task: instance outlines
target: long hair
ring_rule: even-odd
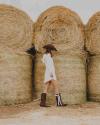
[[[47,54],[48,53],[52,54],[51,55],[52,58],[53,56],[53,55],[51,51],[51,49],[46,49],[45,53]]]

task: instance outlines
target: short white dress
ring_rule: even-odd
[[[53,60],[53,58],[52,58],[50,53],[46,53],[48,54],[44,54],[42,60],[42,61],[45,65],[46,67],[45,72],[44,83],[46,83],[51,80],[56,80],[55,68]]]

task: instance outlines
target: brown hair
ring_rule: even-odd
[[[52,54],[51,55],[52,58],[53,56],[51,50],[52,49],[46,49],[45,53],[47,54],[48,53]]]

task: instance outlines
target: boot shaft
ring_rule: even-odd
[[[56,95],[56,100],[57,106],[66,106],[68,104],[64,104],[62,101],[61,94],[60,93]]]
[[[41,96],[41,101],[45,102],[46,100],[46,93],[42,93]]]
[[[46,93],[42,93],[41,95],[41,99],[40,106],[45,106],[46,104]]]
[[[51,106],[47,106],[46,103],[46,93],[42,93],[41,95],[41,99],[40,106],[43,107],[49,107]]]

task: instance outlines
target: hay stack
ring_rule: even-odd
[[[82,50],[84,45],[84,27],[81,20],[78,15],[74,12],[66,8],[61,6],[56,6],[58,7],[53,7],[48,9],[40,15],[35,26],[35,44],[36,48],[40,51],[43,51],[42,46],[48,43],[52,43],[53,44],[57,47],[59,51],[64,52],[70,51],[74,51],[74,53],[78,51],[78,52]]]
[[[100,12],[98,12],[92,16],[88,22],[86,26],[86,47],[88,51],[92,54],[100,54]]]
[[[66,53],[66,55],[62,55],[58,56],[60,55],[55,56],[54,62],[56,63],[55,68],[56,66],[56,71],[57,77],[59,82],[62,95],[63,100],[68,104],[80,104],[85,102],[86,100],[86,72],[85,68],[86,60],[84,53],[83,55],[71,55]]]
[[[93,101],[99,101],[100,103],[100,55],[96,55],[98,56],[93,56],[89,58],[88,71],[88,98]]]
[[[100,12],[98,12],[92,16],[88,22],[86,26],[86,44],[85,44],[88,51],[89,51],[90,57],[89,55],[88,71],[88,96],[89,100],[96,101],[100,101],[100,87],[99,83],[100,79],[99,80],[100,74],[100,70],[99,72],[100,68]]]
[[[11,53],[5,53],[0,52],[0,105],[7,105],[14,104],[25,103],[31,101],[32,101],[32,85],[31,81],[32,83],[31,76],[32,76],[31,71],[32,70],[31,63],[32,63],[31,60],[30,56],[18,53],[17,54]]]
[[[31,47],[32,42],[33,26],[32,28],[33,23],[29,16],[24,12],[13,7],[12,6],[4,5],[1,4],[0,7],[0,49],[7,50],[12,49],[18,51],[24,51],[28,48]]]
[[[11,6],[5,5],[0,5],[0,105],[6,105],[15,104],[24,103],[28,102],[32,100],[32,61],[30,56],[29,58],[29,55],[22,53],[26,50],[31,47],[33,38],[33,34],[34,26],[32,21],[28,15],[22,11],[15,8]]]
[[[55,45],[58,50],[58,51],[54,57],[54,60],[56,69],[57,79],[58,79],[63,97],[64,102],[65,102],[69,104],[78,104],[82,103],[86,101],[86,77],[85,66],[85,62],[84,60],[86,59],[84,55],[84,49],[83,51],[84,45],[84,27],[81,20],[77,14],[70,10],[64,7],[58,6],[59,7],[54,7],[50,8],[40,15],[35,25],[35,45],[38,50],[42,52],[43,52],[43,50],[42,46],[48,43],[53,43],[51,44]],[[43,55],[37,55],[35,65],[35,74],[34,78],[35,88],[35,98],[40,97],[40,93],[42,92],[42,88],[44,76],[44,70],[45,68],[41,60],[42,56]],[[50,101],[53,102],[53,100]]]
[[[54,56],[54,60],[56,69],[57,78],[60,85],[60,92],[61,90],[63,100],[68,104],[77,104],[84,103],[86,100],[86,79],[85,62],[85,57],[82,55],[73,55],[69,54],[63,55],[57,54]],[[35,87],[35,96],[36,98],[40,97],[40,93],[42,92],[43,86],[44,75],[45,67],[43,63],[41,62],[42,56],[43,55],[37,55],[35,66],[35,75],[34,79]],[[54,103],[54,94],[53,92],[51,93],[49,93],[49,99],[50,103]],[[51,96],[52,94],[53,96]]]

